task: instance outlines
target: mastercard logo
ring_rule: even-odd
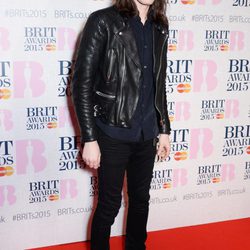
[[[250,154],[250,147],[249,145],[246,149],[246,153],[249,154]]]
[[[55,51],[56,50],[56,46],[53,44],[47,44],[46,46],[46,50],[49,51]]]
[[[50,201],[54,201],[59,200],[59,195],[51,195],[48,197]]]
[[[220,48],[221,51],[228,51],[229,50],[229,46],[227,45],[221,45]]]
[[[0,89],[0,99],[9,99],[11,95],[11,91],[8,89]]]
[[[220,182],[220,178],[213,178],[212,181],[214,183],[219,183]]]
[[[52,129],[52,128],[56,128],[57,126],[57,122],[50,122],[47,124],[47,128]]]
[[[224,114],[222,113],[217,113],[216,115],[216,119],[223,119],[224,118]]]
[[[189,4],[190,4],[190,5],[195,3],[195,0],[182,0],[182,2],[181,0],[182,4],[187,4],[185,5]]]
[[[173,117],[175,116],[169,116],[170,123],[171,122],[173,122],[175,118]]]
[[[174,158],[176,161],[185,160],[187,159],[188,155],[189,154],[185,151],[181,152],[176,152],[174,156]]]
[[[165,189],[171,188],[171,183],[164,183],[163,186],[164,190]]]
[[[176,51],[177,50],[177,46],[173,44],[169,44],[168,47],[168,51]]]
[[[6,176],[10,176],[13,175],[14,171],[13,167],[9,166],[4,166],[6,167],[0,167],[0,177]]]
[[[179,84],[178,83],[177,90],[179,93],[189,93],[191,90],[191,85],[189,84],[181,84],[183,83]]]

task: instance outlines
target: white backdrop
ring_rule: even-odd
[[[79,135],[70,97],[68,85],[70,81],[70,70],[78,36],[89,14],[96,10],[110,5],[110,1],[100,0],[45,1],[11,0],[3,0],[0,4],[0,226],[1,241],[0,249],[7,250],[24,249],[80,241],[88,239],[89,223],[97,193],[97,184],[96,173],[80,167],[78,152]],[[168,161],[155,164],[151,189],[150,212],[148,227],[149,231],[250,217],[250,127],[249,123],[250,111],[249,93],[250,83],[250,36],[249,32],[250,20],[250,0],[171,0],[168,7],[168,14],[170,21],[170,33],[168,59],[168,97],[169,113],[172,123],[172,150]],[[124,213],[127,203],[123,201],[120,212],[112,229],[112,235],[121,235],[124,225]]]

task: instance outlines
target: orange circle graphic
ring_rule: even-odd
[[[163,186],[164,189],[171,188],[171,183],[164,183]]]
[[[185,84],[181,83],[177,85],[177,91],[180,93],[189,93],[191,90],[191,85],[189,84]]]
[[[183,152],[176,152],[174,156],[174,159],[177,161],[186,160],[188,155],[189,154],[185,151],[181,151]]]
[[[224,119],[224,114],[222,113],[217,113],[216,115],[216,119]]]
[[[56,128],[57,126],[57,122],[50,122],[47,124],[47,128],[52,129],[52,128]]]
[[[181,0],[182,4],[194,4],[195,2],[195,0],[182,0],[182,2]]]
[[[168,47],[168,51],[176,51],[177,50],[177,46],[174,44],[169,44]]]
[[[54,195],[50,195],[49,198],[50,201],[54,201],[59,200],[59,195],[55,194]]]
[[[249,154],[250,154],[250,147],[249,145],[246,149],[246,153]]]
[[[5,100],[10,98],[11,94],[11,91],[8,89],[0,89],[0,99],[5,99]]]
[[[0,177],[7,176],[9,176],[13,175],[14,171],[13,167],[11,166],[3,166],[1,167],[0,168]]]

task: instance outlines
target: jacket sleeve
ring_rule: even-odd
[[[76,58],[71,85],[72,98],[76,114],[80,128],[81,134],[81,143],[93,141],[97,139],[97,134],[94,115],[93,99],[94,80],[97,70],[100,59],[102,55],[105,41],[105,32],[103,20],[101,20],[96,12],[93,12],[89,17],[85,25],[81,38],[79,47],[77,53]]]
[[[167,101],[166,89],[167,85],[166,80],[167,62],[168,43],[168,39],[167,42],[165,46],[165,51],[163,61],[163,66],[162,68],[164,72],[163,73],[164,77],[163,78],[164,83],[163,94],[163,99],[162,97],[163,103],[163,111],[164,109],[162,120],[160,123],[159,132],[161,134],[170,134],[171,130],[170,122],[168,114]]]

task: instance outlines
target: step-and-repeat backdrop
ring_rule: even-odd
[[[96,172],[83,167],[79,155],[79,132],[71,100],[70,85],[72,67],[76,46],[80,33],[90,13],[111,4],[109,0],[65,0],[55,1],[3,0],[0,4],[0,228],[1,239],[0,249],[6,250],[24,249],[87,240],[89,236],[90,220],[98,193]],[[170,25],[168,54],[167,83],[169,117],[172,121],[171,148],[170,158],[163,162],[156,162],[152,178],[149,221],[148,226],[149,231],[187,226],[250,217],[250,211],[250,89],[250,0],[169,0],[168,13]],[[124,216],[126,212],[127,202],[124,198],[121,208],[112,230],[112,235],[121,235],[124,231]]]

